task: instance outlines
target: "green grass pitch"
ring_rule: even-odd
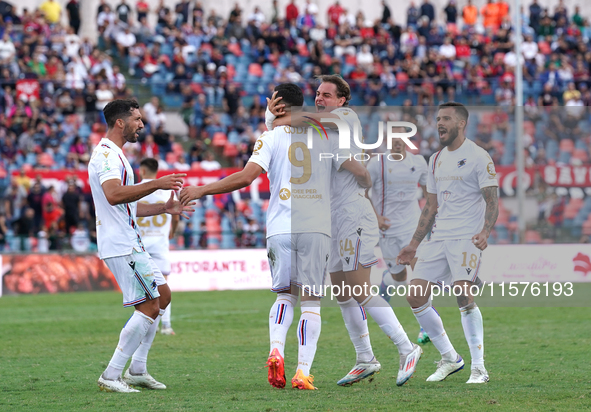
[[[457,411],[571,411],[591,409],[591,357],[590,312],[588,308],[482,308],[485,327],[486,363],[492,381],[484,385],[465,385],[469,375],[469,351],[463,335],[458,310],[454,308],[438,308],[451,339],[467,362],[466,369],[439,383],[429,383],[424,380],[434,371],[438,354],[431,343],[424,346],[425,352],[413,379],[400,389],[394,384],[399,361],[397,350],[370,319],[370,331],[375,353],[382,364],[382,372],[371,382],[362,382],[346,389],[335,384],[353,366],[355,354],[337,307],[325,307],[322,312],[322,331],[312,372],[318,391],[278,390],[268,385],[264,366],[268,352],[268,313],[275,296],[267,291],[173,293],[173,324],[177,336],[156,336],[148,364],[149,372],[169,387],[164,391],[144,391],[134,394],[102,393],[95,383],[112,355],[121,328],[132,312],[121,307],[122,296],[117,293],[83,293],[31,296],[7,296],[0,298],[0,411],[184,411],[223,410],[256,411],[370,411],[378,410]],[[297,308],[286,349],[286,374],[289,382],[295,371],[297,349],[296,328],[299,312]],[[418,326],[409,308],[396,308],[396,313],[412,340],[416,339]]]

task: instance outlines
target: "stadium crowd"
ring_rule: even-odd
[[[92,150],[106,129],[101,110],[111,99],[136,95],[152,96],[141,101],[146,127],[140,143],[126,146],[126,155],[136,169],[142,157],[158,157],[161,169],[192,170],[214,170],[226,166],[242,167],[252,152],[254,141],[264,130],[265,99],[275,84],[289,81],[300,85],[312,105],[317,74],[341,74],[353,88],[352,105],[375,106],[431,107],[449,99],[475,105],[498,105],[497,114],[473,130],[475,142],[485,148],[499,165],[513,165],[515,158],[512,116],[501,108],[514,105],[514,68],[516,63],[509,7],[505,1],[490,0],[481,8],[469,2],[461,7],[453,0],[441,11],[427,1],[408,7],[406,25],[395,24],[387,1],[382,2],[383,17],[375,21],[366,20],[362,11],[344,9],[337,1],[326,11],[328,24],[321,25],[318,7],[309,0],[302,7],[291,1],[283,12],[275,0],[266,15],[257,7],[245,13],[238,2],[227,18],[204,10],[200,1],[181,0],[172,10],[163,3],[153,11],[141,0],[132,5],[123,0],[113,7],[102,0],[95,18],[99,28],[96,40],[78,36],[82,18],[77,0],[70,1],[62,12],[53,0],[45,0],[38,9],[16,14],[9,7],[0,11],[0,190],[3,195],[0,217],[0,243],[5,241],[7,233],[35,235],[41,230],[50,239],[73,235],[76,230],[93,231],[92,203],[74,186],[71,191],[84,201],[62,200],[71,190],[58,194],[34,180],[28,184],[25,174],[12,178],[14,171],[45,170],[85,170]],[[523,26],[523,65],[526,120],[531,131],[526,137],[526,164],[589,164],[591,137],[589,131],[591,97],[591,23],[578,9],[568,10],[560,0],[551,11],[534,1],[521,11]],[[263,207],[247,202],[236,204],[229,199],[206,203],[178,242],[187,246],[262,245]],[[172,136],[167,130],[166,109],[178,110],[189,131],[188,136]],[[428,156],[438,149],[436,140],[426,127],[416,136],[421,155]],[[569,200],[555,199],[548,192],[540,202],[549,211]],[[231,237],[204,235],[211,229],[231,233]],[[157,25],[150,27],[148,13],[157,13]],[[216,225],[204,224],[213,213],[218,216]],[[68,25],[60,24],[60,12],[67,14]]]

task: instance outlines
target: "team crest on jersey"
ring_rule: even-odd
[[[487,171],[492,179],[496,177],[496,172],[494,167],[494,163],[493,162],[489,162],[487,166]]]
[[[291,195],[290,191],[286,188],[282,188],[279,193],[279,196],[281,200],[287,200],[289,199]]]
[[[259,151],[263,146],[263,141],[259,139],[255,143],[253,151],[255,153]]]
[[[450,192],[446,190],[446,191],[443,192],[443,200],[446,201],[448,200],[451,195],[451,192]]]
[[[467,159],[463,159],[459,161],[458,162],[458,168],[464,167],[467,162]]]

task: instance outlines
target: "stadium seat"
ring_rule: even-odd
[[[248,74],[255,77],[260,78],[263,74],[263,70],[260,64],[256,63],[251,63],[248,67]]]
[[[572,140],[568,139],[564,139],[560,141],[559,150],[562,152],[572,153],[574,149],[574,143]]]
[[[589,158],[586,150],[582,149],[574,149],[572,156],[573,159],[577,159],[584,163],[588,161]]]
[[[232,158],[238,155],[238,152],[236,144],[231,143],[227,141],[224,147],[223,156],[227,157],[228,158]]]
[[[539,232],[534,230],[527,230],[525,234],[525,243],[530,244],[536,244],[541,242],[541,236]]]
[[[225,146],[227,141],[227,137],[225,133],[221,132],[217,132],[213,134],[212,145],[218,147],[223,147]]]

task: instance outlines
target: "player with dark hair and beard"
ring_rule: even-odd
[[[110,392],[139,392],[129,386],[139,386],[151,389],[166,389],[165,385],[155,380],[147,371],[147,358],[158,327],[160,317],[170,302],[171,292],[162,274],[143,245],[138,228],[137,218],[158,215],[165,213],[185,216],[183,212],[192,211],[193,202],[183,207],[172,195],[166,203],[156,204],[143,204],[136,201],[160,189],[167,190],[178,190],[182,188],[184,174],[173,174],[139,185],[134,185],[134,172],[122,150],[125,143],[136,142],[143,127],[139,106],[135,100],[114,100],[107,104],[103,110],[108,126],[107,134],[94,149],[88,168],[89,182],[96,211],[96,225],[99,257],[103,259],[115,277],[123,295],[123,306],[136,309],[123,327],[118,344],[106,369],[98,379],[99,389]],[[122,372],[131,357],[131,365],[122,378]]]
[[[482,316],[471,292],[471,286],[476,285],[483,250],[487,248],[487,240],[498,216],[497,180],[494,164],[488,153],[464,135],[469,115],[467,109],[459,103],[449,102],[439,106],[437,125],[441,144],[444,148],[430,157],[427,179],[427,200],[411,242],[397,256],[397,264],[410,264],[416,253],[417,259],[407,299],[418,321],[442,356],[442,360],[438,362],[436,372],[428,377],[426,381],[440,381],[464,368],[464,360],[455,350],[443,326],[442,320],[432,305],[430,298],[432,288],[437,285],[459,286],[462,292],[455,295],[460,309],[462,324],[471,355],[471,375],[467,383],[486,383],[489,379],[484,363],[483,321]],[[430,230],[432,234],[429,241],[421,243]]]

